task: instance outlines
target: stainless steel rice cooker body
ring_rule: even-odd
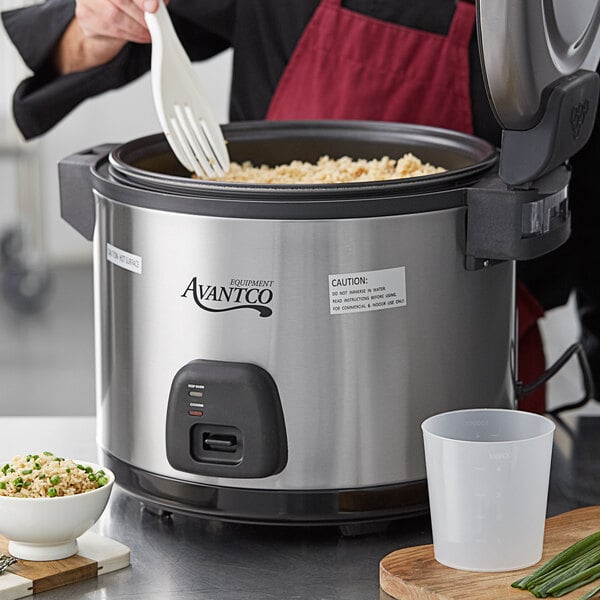
[[[420,424],[429,415],[456,408],[513,406],[514,400],[514,250],[532,257],[565,240],[570,226],[566,201],[567,170],[561,168],[549,191],[510,192],[498,179],[496,150],[478,138],[426,127],[358,122],[239,123],[225,127],[232,158],[274,163],[297,159],[313,160],[322,154],[362,157],[399,156],[408,151],[450,170],[446,173],[411,180],[326,186],[261,186],[200,182],[180,173],[161,135],[74,155],[61,162],[61,199],[65,218],[94,243],[98,439],[108,465],[118,472],[121,484],[148,503],[170,510],[244,521],[323,523],[384,519],[426,508],[425,476]],[[508,236],[498,207],[515,213],[518,226]]]
[[[99,442],[121,485],[150,505],[163,509],[243,521],[290,523],[349,523],[382,520],[427,509],[425,475],[419,424],[431,414],[455,408],[514,405],[515,354],[514,261],[539,256],[559,246],[569,236],[570,218],[566,192],[570,174],[564,162],[585,144],[591,132],[600,93],[596,67],[600,53],[600,2],[590,0],[573,12],[552,2],[515,9],[515,3],[477,1],[478,37],[491,107],[504,130],[499,162],[495,149],[477,138],[442,130],[396,124],[353,122],[239,123],[225,128],[232,158],[274,165],[297,159],[314,160],[323,154],[369,158],[413,152],[424,160],[448,168],[447,173],[403,181],[325,186],[258,186],[198,182],[180,170],[161,135],[94,149],[65,158],[59,166],[63,217],[94,244]]]

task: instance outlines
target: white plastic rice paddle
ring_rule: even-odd
[[[156,13],[145,13],[145,18],[152,40],[151,77],[153,94],[156,111],[164,133],[176,157],[185,168],[201,177],[213,178],[223,176],[229,170],[229,157],[222,131],[217,123],[189,59],[178,38],[163,0],[159,0],[159,7]]]

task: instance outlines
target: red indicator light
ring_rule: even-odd
[[[202,417],[203,415],[203,411],[199,410],[189,410],[188,413],[189,416],[198,417]]]

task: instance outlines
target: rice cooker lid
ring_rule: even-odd
[[[490,103],[498,121],[504,129],[523,130],[529,128],[537,121],[545,89],[559,78],[573,74],[580,70],[596,71],[600,57],[600,0],[527,0],[523,1],[507,0],[477,0],[477,24],[482,66]]]

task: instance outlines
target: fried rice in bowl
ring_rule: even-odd
[[[14,557],[27,560],[40,561],[56,560],[76,554],[78,550],[77,538],[91,528],[101,515],[107,505],[114,482],[114,474],[104,467],[92,463],[63,458],[47,451],[20,456],[1,463],[0,472],[0,534],[9,540],[8,551]]]

